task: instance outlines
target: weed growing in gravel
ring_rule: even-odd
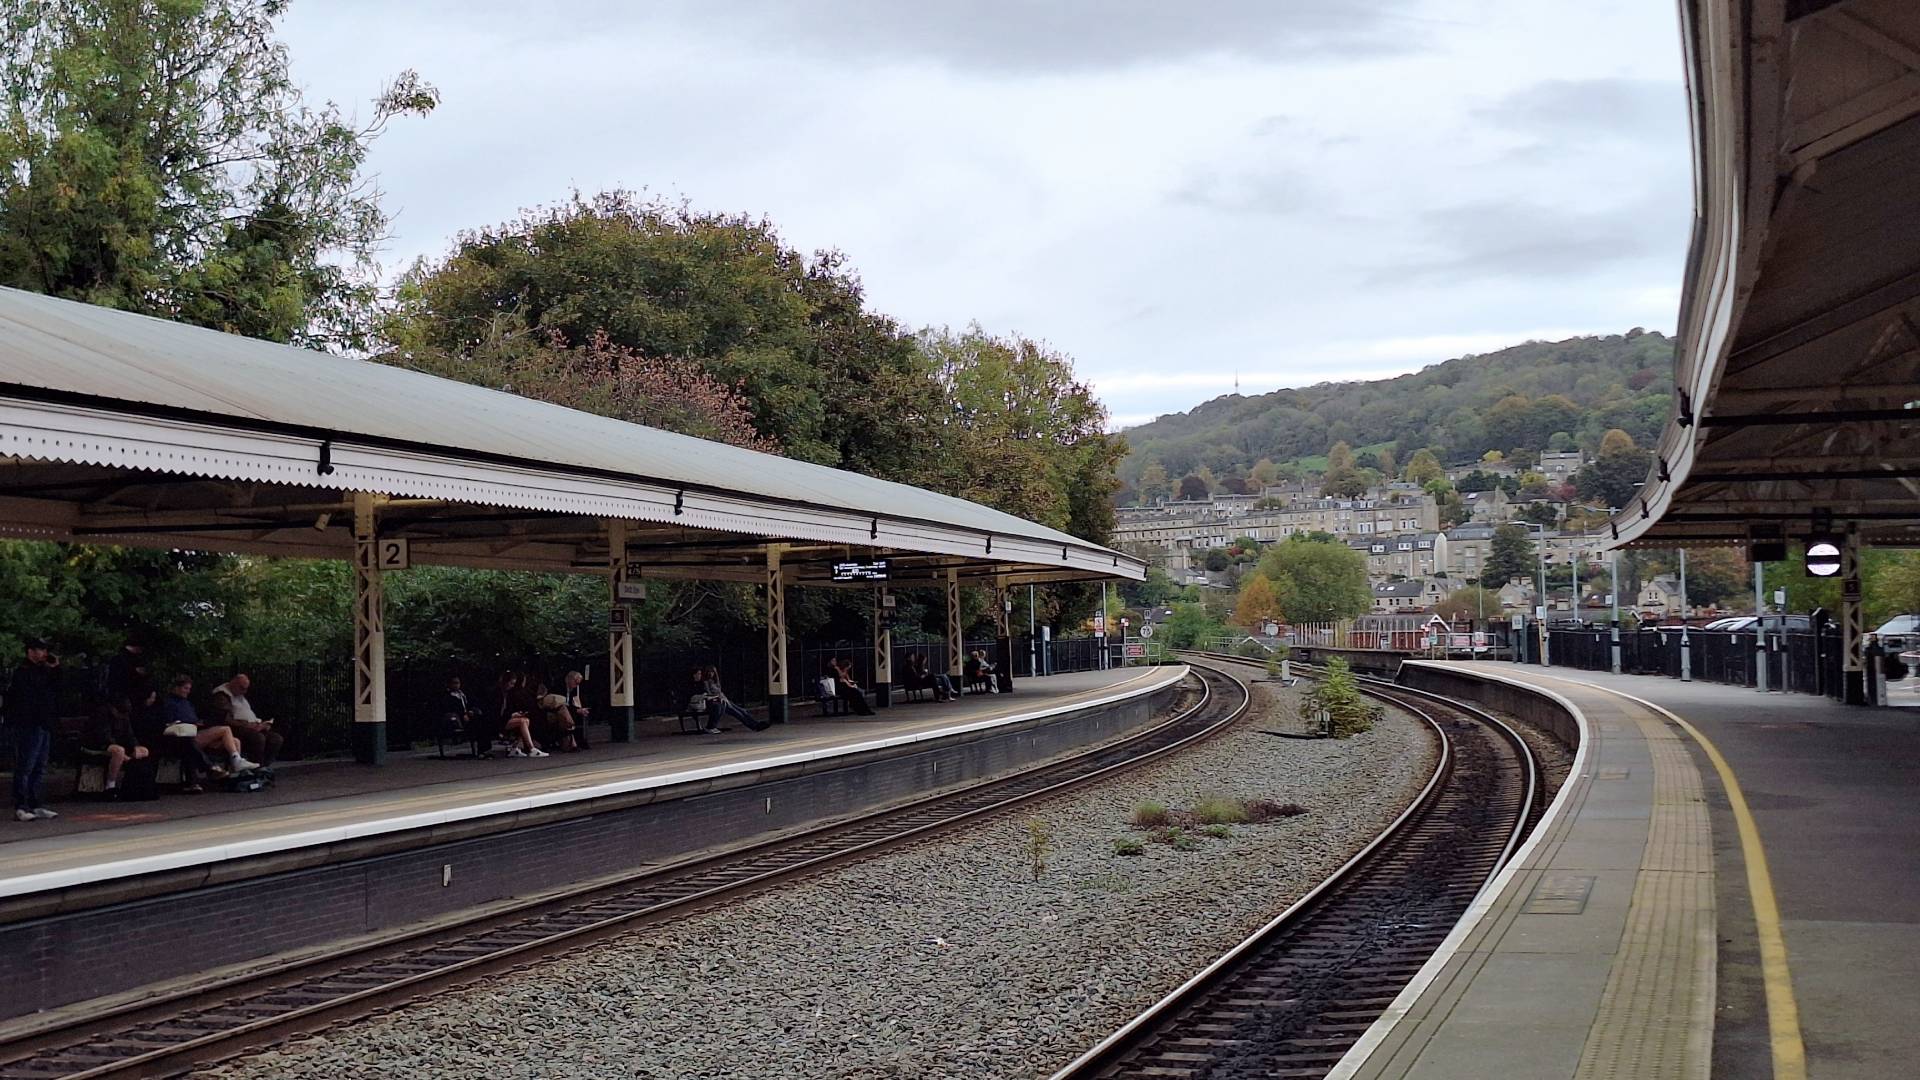
[[[1027,851],[1032,878],[1036,882],[1042,880],[1046,875],[1048,857],[1052,849],[1052,840],[1050,827],[1043,821],[1037,818],[1027,821]]]
[[[1140,840],[1130,837],[1115,838],[1114,845],[1114,854],[1118,856],[1140,856],[1145,854],[1145,846]]]
[[[1163,826],[1168,822],[1170,811],[1166,804],[1153,800],[1142,800],[1134,806],[1131,822],[1137,827],[1148,828]]]
[[[1155,830],[1150,837],[1154,842],[1165,844],[1177,851],[1190,851],[1198,847],[1198,841],[1178,827],[1169,826]]]
[[[1270,800],[1260,799],[1251,801],[1246,804],[1247,817],[1243,819],[1250,823],[1258,823],[1270,820],[1301,815],[1308,812],[1306,808],[1296,803],[1280,803]]]
[[[1202,831],[1204,835],[1214,839],[1229,839],[1234,835],[1230,827],[1224,824],[1213,824],[1205,827]]]
[[[1191,812],[1194,822],[1203,825],[1218,825],[1244,823],[1249,819],[1248,803],[1244,800],[1220,795],[1209,795],[1196,802]]]

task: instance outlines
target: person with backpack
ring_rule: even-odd
[[[57,818],[59,814],[43,805],[41,789],[50,753],[53,732],[58,724],[57,692],[60,673],[58,656],[51,653],[45,641],[34,637],[25,643],[25,660],[15,669],[5,702],[5,725],[11,737],[14,765],[12,791],[15,820],[25,822]]]

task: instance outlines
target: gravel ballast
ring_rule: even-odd
[[[1435,752],[1430,731],[1393,712],[1373,732],[1340,742],[1275,738],[1258,712],[1209,744],[1089,790],[659,927],[207,1072],[230,1080],[338,1080],[349,1077],[1031,1077],[1050,1073],[1179,983],[1325,877],[1403,809],[1431,773]],[[1182,809],[1209,795],[1299,803],[1307,814],[1234,827],[1224,840],[1187,828],[1191,851],[1149,841],[1138,857],[1115,854],[1116,839],[1149,837],[1128,823],[1136,802],[1151,799]],[[1042,821],[1048,838],[1044,876],[1033,879],[1030,820]],[[1292,714],[1296,691],[1260,687],[1261,708]]]

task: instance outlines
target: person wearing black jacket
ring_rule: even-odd
[[[59,680],[59,658],[51,654],[45,641],[32,638],[26,642],[25,659],[14,672],[5,702],[5,725],[10,733],[14,756],[12,795],[15,819],[24,822],[56,818],[58,814],[44,806],[40,791],[50,752],[52,736],[58,721],[56,696]]]

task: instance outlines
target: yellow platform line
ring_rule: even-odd
[[[1805,1049],[1775,892],[1759,831],[1734,772],[1713,741],[1674,711],[1624,691],[1574,679],[1541,674],[1545,678],[1603,691],[1633,701],[1667,717],[1698,743],[1713,765],[1727,793],[1741,843],[1759,945],[1775,1080],[1807,1080]]]

